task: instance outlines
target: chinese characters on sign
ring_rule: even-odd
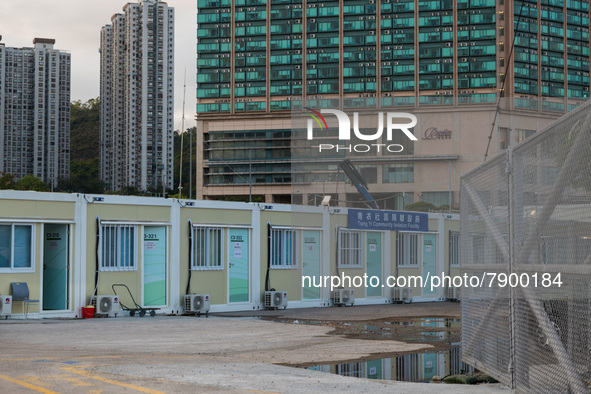
[[[407,231],[428,232],[428,214],[424,213],[410,212],[365,210],[353,209],[348,210],[349,229],[374,230],[384,230]]]

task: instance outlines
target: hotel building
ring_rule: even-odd
[[[529,136],[589,98],[589,2],[573,0],[509,1],[497,0],[397,0],[329,1],[198,0],[197,91],[197,118],[198,146],[203,148],[197,160],[197,198],[220,199],[233,195],[249,200],[249,194],[267,202],[319,203],[323,195],[329,195],[342,206],[361,199],[355,188],[347,183],[337,161],[308,160],[295,168],[291,144],[292,116],[304,107],[315,109],[338,108],[344,111],[414,113],[419,121],[413,131],[418,140],[397,155],[378,154],[370,158],[353,154],[350,159],[368,184],[368,188],[381,207],[400,209],[409,203],[423,200],[439,205],[459,206],[459,175]]]

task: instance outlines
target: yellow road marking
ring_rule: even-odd
[[[76,377],[76,375],[69,374],[67,375],[51,375],[43,376],[44,379],[57,380],[70,381],[68,382],[76,383],[76,386],[94,386],[94,384],[86,382]],[[32,382],[40,379],[40,376],[22,376],[18,378],[21,382]],[[42,382],[50,386],[52,385],[46,382]]]
[[[159,391],[121,382],[110,379],[94,374],[84,371],[83,371],[78,368],[85,368],[91,366],[84,366],[82,367],[62,367],[61,369],[81,375],[89,378],[116,385],[138,391],[143,392],[150,394],[166,394]]]
[[[16,379],[22,382],[31,382],[39,379],[39,377],[37,376],[20,376]]]
[[[89,383],[82,380],[78,378],[71,377],[67,377],[65,378],[58,378],[61,380],[65,380],[74,383],[76,383],[76,386],[93,386],[96,384]]]
[[[37,380],[41,377],[37,376],[21,376],[17,378],[21,380],[22,381],[30,381]],[[74,375],[50,375],[46,376],[42,376],[45,378],[58,378],[71,377]]]
[[[47,357],[42,360],[49,360],[53,361],[64,360],[93,359],[115,359],[132,358],[136,358],[136,356],[130,356],[86,356],[66,358],[60,357]],[[184,356],[186,355],[179,356],[175,356],[163,354],[161,355],[146,355],[141,358],[173,358],[171,359],[179,358],[183,358],[192,359],[201,358],[204,356]],[[35,358],[23,358],[7,359],[1,360],[6,362],[25,361],[35,361],[40,359],[37,357]]]
[[[22,381],[3,375],[0,375],[0,379],[3,379],[10,382],[17,384],[35,391],[40,392],[46,394],[60,394],[56,392],[51,390],[50,390]]]

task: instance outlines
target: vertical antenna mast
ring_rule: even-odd
[[[183,143],[184,129],[185,111],[185,107],[186,85],[186,68],[185,70],[184,79],[183,102],[183,108],[181,125],[181,129],[180,134],[181,132],[180,160],[179,167],[180,165],[179,172],[179,184],[178,188],[179,190],[178,194],[178,198],[181,199],[182,181],[182,165]]]

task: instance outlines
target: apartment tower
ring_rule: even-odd
[[[128,186],[143,190],[173,187],[174,57],[174,9],[163,2],[156,0],[141,0],[137,3],[128,3],[123,8],[123,13],[112,15],[111,24],[102,27],[100,37],[100,88],[101,110],[100,139],[100,173],[107,190],[119,190]]]
[[[71,55],[66,51],[54,49],[55,39],[34,38],[32,48],[11,48],[0,42],[0,173],[14,174],[17,180],[27,175],[33,175],[43,180],[52,187],[56,186],[59,179],[67,179],[70,175],[70,79]]]

